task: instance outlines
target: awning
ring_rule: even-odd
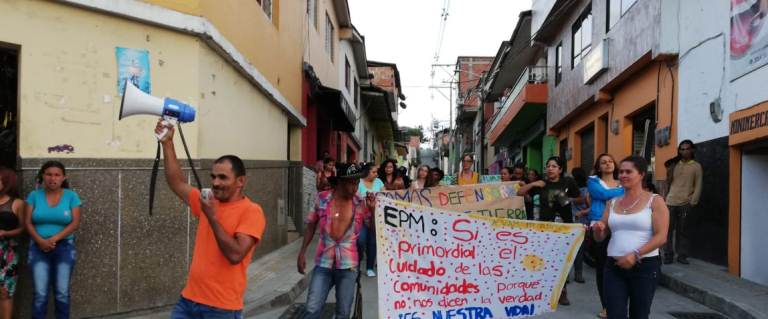
[[[317,91],[313,97],[317,100],[321,109],[327,111],[331,116],[333,122],[332,127],[334,130],[346,132],[354,132],[356,124],[356,117],[349,104],[343,96],[341,91],[320,85]]]
[[[383,140],[394,140],[397,127],[390,111],[390,104],[394,104],[394,99],[393,94],[389,92],[374,86],[361,87],[361,98],[362,106],[366,111],[367,116],[371,123],[379,138]]]

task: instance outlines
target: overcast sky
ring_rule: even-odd
[[[443,7],[448,2],[448,14],[438,64],[454,64],[458,56],[495,56],[502,41],[509,40],[516,24],[519,12],[530,9],[532,0],[391,0],[385,1],[363,0],[349,0],[352,22],[365,38],[368,60],[396,63],[400,73],[403,92],[406,96],[407,110],[401,110],[399,121],[400,126],[419,126],[430,127],[432,118],[442,121],[441,125],[448,126],[449,112],[448,89],[430,90],[429,85],[448,86],[444,82],[451,78],[444,70],[436,67],[434,78],[430,74],[437,46]]]

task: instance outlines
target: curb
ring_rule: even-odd
[[[659,282],[663,286],[678,294],[686,297],[692,300],[732,318],[745,319],[768,319],[768,312],[765,312],[765,304],[762,300],[768,301],[768,289],[751,282],[729,274],[715,265],[693,259],[690,265],[683,266],[675,265],[663,265]]]
[[[310,277],[309,272],[300,280],[287,292],[280,294],[269,300],[263,302],[247,304],[243,310],[243,317],[249,317],[261,314],[278,308],[292,305],[295,299],[299,297],[308,287]]]

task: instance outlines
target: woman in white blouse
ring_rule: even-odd
[[[642,157],[632,156],[622,160],[619,171],[619,179],[625,190],[624,195],[609,201],[601,220],[593,224],[593,233],[596,241],[602,241],[611,231],[611,239],[608,245],[608,259],[606,263],[603,282],[608,318],[635,319],[643,319],[648,318],[660,271],[659,248],[666,243],[669,221],[669,211],[663,199],[659,196],[646,191],[642,188],[648,165]]]

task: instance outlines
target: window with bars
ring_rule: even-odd
[[[329,54],[331,61],[334,61],[334,47],[333,43],[334,35],[334,27],[330,17],[326,11],[326,19],[325,42],[325,51]]]
[[[573,26],[572,29],[572,68],[579,64],[584,57],[591,50],[592,34],[592,24],[593,22],[591,8],[590,4],[585,10]]]

